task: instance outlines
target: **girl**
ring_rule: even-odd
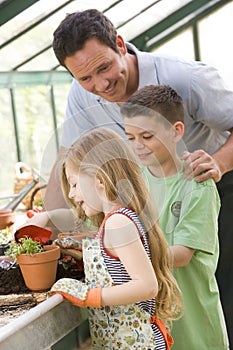
[[[62,170],[62,186],[65,197],[71,206],[76,209],[78,217],[98,228],[98,232],[94,238],[83,239],[82,245],[85,274],[85,284],[78,280],[62,279],[55,283],[51,290],[51,294],[60,293],[73,304],[83,307],[88,307],[92,345],[94,349],[151,349],[162,350],[169,349],[173,342],[167,331],[162,319],[168,323],[177,317],[180,311],[181,298],[179,289],[171,273],[170,268],[167,243],[154,218],[148,196],[148,192],[143,180],[141,172],[133,153],[122,139],[112,131],[105,129],[98,129],[87,134],[76,141],[69,149],[64,160]]]

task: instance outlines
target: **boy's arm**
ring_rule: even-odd
[[[183,267],[187,265],[189,265],[188,264],[192,258],[193,255],[195,251],[195,249],[190,248],[180,245],[172,245],[174,246],[170,246],[169,249],[171,254],[172,260],[172,264],[174,268],[177,267]]]
[[[173,231],[173,236],[169,243],[169,247],[174,261],[174,267],[179,267],[186,266],[190,261],[195,251],[200,251],[207,254],[216,254],[216,247],[218,243],[218,217],[220,206],[219,196],[213,180],[209,180],[198,185],[195,181],[184,181],[182,188],[185,194],[182,198],[180,217]]]

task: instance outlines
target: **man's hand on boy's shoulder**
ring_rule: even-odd
[[[222,173],[219,166],[214,158],[206,152],[202,150],[197,150],[191,153],[186,151],[183,154],[182,158],[185,162],[185,168],[184,175],[187,179],[191,179],[195,177],[197,182],[201,182],[211,178],[216,182],[220,181],[223,174]]]

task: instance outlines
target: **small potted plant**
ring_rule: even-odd
[[[57,270],[58,260],[60,257],[60,247],[54,244],[52,245],[47,245],[43,246],[40,242],[34,240],[30,237],[23,237],[16,241],[10,243],[9,248],[5,253],[8,257],[16,260],[21,270],[26,286],[31,290],[35,291],[44,290],[48,290],[54,283],[56,279],[56,274]]]

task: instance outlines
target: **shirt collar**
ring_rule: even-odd
[[[136,54],[138,62],[139,76],[139,88],[140,88],[147,85],[154,85],[158,84],[158,80],[156,68],[156,64],[155,64],[153,55],[151,53],[139,51],[133,44],[126,42],[126,44],[127,48],[134,52]]]

